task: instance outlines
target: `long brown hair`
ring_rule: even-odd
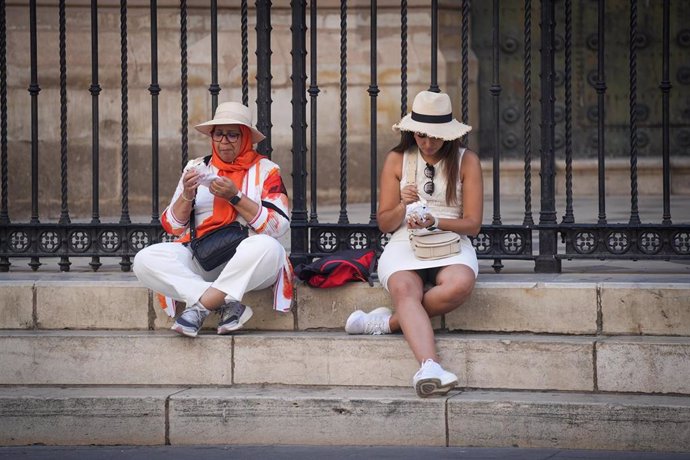
[[[444,162],[444,170],[448,185],[446,189],[445,199],[447,205],[459,205],[456,190],[457,188],[458,174],[459,149],[461,145],[459,138],[451,141],[445,141],[439,150],[439,155]],[[399,144],[391,149],[394,151],[402,154],[412,147],[418,147],[414,138],[414,133],[407,131],[401,131],[401,139]]]

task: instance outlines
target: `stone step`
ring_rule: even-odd
[[[0,387],[0,445],[44,444],[49,445],[229,445],[249,444],[447,446],[509,447],[657,451],[690,451],[690,396],[674,396],[565,393],[551,392],[453,391],[443,398],[418,399],[411,388],[311,387],[301,386],[236,385],[222,388],[147,387]]]
[[[690,279],[684,282],[645,281],[593,275],[589,276],[562,275],[546,278],[535,276],[501,275],[481,277],[470,299],[460,308],[437,320],[435,328],[453,331],[549,333],[553,334],[662,335],[690,336],[690,311],[687,307],[690,296]],[[94,274],[80,279],[5,279],[0,281],[0,329],[108,329],[135,330],[168,329],[172,322],[157,304],[150,292],[132,276],[112,277]],[[299,283],[296,289],[295,308],[288,315],[272,311],[272,291],[266,290],[247,294],[243,302],[252,306],[255,314],[247,325],[247,329],[281,331],[342,329],[349,314],[356,309],[369,310],[382,305],[391,305],[387,292],[378,285],[371,287],[365,283],[353,283],[343,287],[328,289],[315,289]],[[218,317],[214,315],[207,320],[206,328],[214,328]]]
[[[206,385],[265,384],[347,386],[392,386],[409,387],[418,366],[401,334],[381,336],[350,336],[340,332],[240,332],[233,336],[220,336],[204,333],[195,339],[180,337],[171,332],[157,331],[0,331],[0,385]],[[571,336],[516,334],[474,334],[438,333],[437,347],[445,367],[458,375],[461,387],[465,388],[685,394],[690,394],[690,337],[605,336]]]

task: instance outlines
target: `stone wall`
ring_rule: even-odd
[[[69,208],[72,218],[91,218],[92,166],[91,29],[89,2],[70,2],[67,8],[67,143]],[[151,98],[148,88],[151,83],[150,16],[148,2],[129,2],[127,50],[128,116],[127,131],[129,214],[146,219],[151,213]],[[31,101],[27,90],[30,80],[29,2],[15,2],[7,6],[8,124],[10,217],[15,221],[27,218],[30,208]],[[120,10],[117,2],[99,2],[99,83],[102,89],[99,99],[99,174],[100,212],[104,217],[121,215],[122,128]],[[42,2],[38,9],[39,157],[39,214],[42,220],[59,217],[61,204],[59,30],[57,2]],[[349,2],[347,21],[347,142],[348,200],[357,201],[369,200],[370,128],[370,11],[368,1]],[[320,202],[337,201],[340,178],[340,20],[339,1],[319,1],[317,62],[318,66],[318,179]],[[178,2],[162,1],[158,9],[159,114],[160,172],[160,210],[166,205],[178,178],[181,165],[180,20]],[[400,2],[380,0],[377,18],[377,51],[379,95],[377,99],[377,154],[379,169],[386,152],[399,140],[390,127],[400,119]],[[271,11],[272,38],[271,75],[273,159],[282,166],[287,186],[291,188],[291,12],[288,1],[274,1]],[[207,139],[191,127],[211,117],[211,98],[208,88],[211,81],[211,20],[207,2],[188,1],[189,158],[206,155],[209,150]],[[218,100],[241,100],[241,73],[240,10],[236,7],[220,7],[218,15],[218,73],[221,92]],[[426,1],[410,1],[408,23],[408,108],[417,91],[428,88],[430,80],[430,12]],[[438,76],[439,86],[452,95],[458,117],[460,106],[459,81],[460,76],[459,33],[460,14],[456,5],[442,8]],[[249,102],[256,114],[256,39],[254,2],[249,2]],[[472,60],[471,85],[475,85],[476,62]],[[470,101],[476,119],[476,98]]]
[[[147,221],[151,215],[152,177],[151,80],[150,12],[147,0],[128,1],[127,80],[128,85],[127,122],[128,181],[123,185],[120,8],[117,0],[98,1],[100,110],[98,115],[99,213],[105,220],[120,217],[123,186],[127,186],[129,211],[134,221]],[[73,0],[67,6],[67,155],[69,212],[73,220],[90,220],[92,212],[92,153],[91,38],[90,1]],[[31,100],[27,89],[30,84],[29,1],[7,2],[8,133],[10,218],[14,221],[28,220],[31,207]],[[369,201],[371,149],[370,96],[370,1],[349,0],[347,20],[347,79],[346,134],[348,202]],[[41,222],[57,218],[61,213],[61,170],[58,9],[56,0],[43,0],[38,7],[38,82],[41,89],[38,99],[39,215]],[[306,120],[319,129],[315,149],[318,159],[317,178],[319,205],[339,202],[341,134],[340,107],[340,1],[320,0],[318,4],[317,84],[319,88],[317,120]],[[158,80],[162,90],[159,97],[160,192],[159,209],[164,209],[179,177],[182,159],[182,146],[179,1],[158,0]],[[390,127],[401,118],[400,1],[379,0],[377,19],[377,83],[378,87],[375,153],[379,170],[386,153],[399,139]],[[274,160],[281,165],[288,190],[292,188],[291,79],[291,12],[289,0],[274,0],[271,9],[272,40],[271,45],[272,150]],[[211,82],[211,22],[208,1],[188,0],[188,120],[189,158],[209,154],[208,140],[192,128],[211,117],[211,98],[208,88]],[[218,70],[221,100],[241,100],[240,1],[219,2]],[[431,76],[431,20],[428,0],[408,0],[408,110],[416,93],[429,87]],[[438,85],[452,96],[456,117],[460,118],[460,29],[460,1],[441,0],[439,22]],[[470,147],[479,151],[479,114],[481,109],[478,87],[479,65],[470,45],[469,98],[469,123],[476,129],[470,136]],[[523,165],[515,157],[501,161],[501,192],[509,194],[523,194]],[[607,161],[607,194],[629,194],[629,160]],[[248,24],[249,40],[249,102],[256,114],[256,26],[254,2],[250,1]],[[596,195],[597,189],[592,160],[579,160],[576,152],[574,193]],[[660,155],[641,164],[640,193],[661,193]],[[689,194],[690,166],[685,158],[673,158],[671,193]],[[486,197],[491,195],[492,152],[483,150]],[[538,194],[539,136],[533,137],[533,191]],[[564,193],[564,174],[560,159],[558,163],[557,194]],[[307,87],[312,83],[307,55]]]

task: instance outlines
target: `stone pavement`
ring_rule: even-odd
[[[499,448],[405,447],[298,446],[146,446],[78,447],[28,446],[26,447],[0,447],[0,459],[47,460],[117,460],[121,459],[134,460],[178,460],[194,458],[202,458],[206,460],[236,459],[253,460],[291,460],[295,459],[306,460],[344,460],[365,459],[416,460],[421,458],[434,459],[497,460],[590,460],[598,459],[615,460],[688,460],[690,453],[611,451],[549,449]]]

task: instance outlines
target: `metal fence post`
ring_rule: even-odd
[[[541,0],[541,118],[541,207],[539,225],[557,225],[555,202],[555,122],[554,117],[555,95],[555,51],[553,45],[555,38],[555,0]],[[535,272],[561,272],[561,261],[556,258],[557,250],[557,229],[539,229],[539,253],[535,262]]]

